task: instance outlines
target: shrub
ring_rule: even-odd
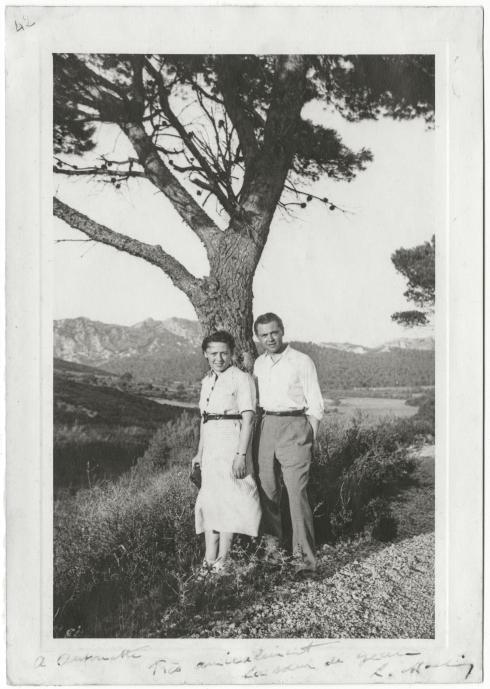
[[[435,416],[435,395],[434,390],[432,390],[423,395],[419,400],[419,408],[417,413],[415,416],[418,420],[425,421],[430,425],[433,434],[434,434]]]
[[[54,594],[55,636],[64,636],[68,629],[81,628],[84,636],[112,636],[137,635],[138,630],[131,634],[131,619],[120,620],[121,611],[133,607],[141,600],[146,609],[143,616],[155,617],[157,609],[151,599],[155,597],[164,608],[173,601],[180,580],[200,558],[200,542],[193,529],[193,512],[195,492],[185,479],[184,472],[174,469],[164,474],[155,472],[151,477],[147,474],[143,482],[135,470],[116,481],[88,490],[82,490],[74,497],[58,501],[55,505]],[[138,627],[142,624],[139,613]]]
[[[408,446],[415,438],[413,428],[410,434],[406,424],[404,437],[400,437],[398,421],[386,420],[374,425],[365,422],[362,416],[356,416],[347,427],[340,422],[321,427],[317,443],[317,452],[311,467],[310,494],[315,521],[315,529],[319,540],[332,542],[342,537],[351,537],[367,529],[374,537],[391,538],[396,535],[396,521],[389,504],[389,499],[410,483],[417,461],[408,455]]]
[[[161,469],[177,465],[189,465],[191,460],[197,449],[199,438],[199,429],[200,421],[198,417],[183,412],[175,421],[168,422],[160,427],[153,436],[144,455],[138,462],[140,469],[149,468],[150,470]]]
[[[71,425],[57,423],[54,427],[53,469],[54,485],[57,494],[62,487],[74,490],[92,485],[95,481],[112,478],[128,470],[144,451],[148,443],[148,429],[135,426],[109,426],[105,424],[93,425],[75,423]]]

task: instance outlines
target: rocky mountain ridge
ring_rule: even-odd
[[[150,318],[130,326],[109,324],[81,317],[72,319],[63,319],[54,321],[54,356],[64,360],[87,365],[100,366],[115,358],[122,359],[137,356],[156,355],[163,354],[170,349],[193,351],[199,349],[202,338],[200,324],[196,321],[174,317],[161,322]],[[423,338],[401,338],[383,344],[377,347],[367,347],[362,345],[349,343],[321,342],[317,346],[342,351],[363,354],[374,352],[387,352],[397,349],[420,350],[429,351],[434,350],[434,337]]]
[[[198,322],[185,319],[173,318],[163,321],[148,319],[130,326],[103,323],[84,318],[58,320],[54,322],[54,357],[69,362],[95,367],[117,375],[130,373],[135,379],[160,383],[174,382],[193,383],[201,379],[207,369],[200,347],[201,331]],[[294,346],[310,355],[317,366],[320,379],[325,386],[344,388],[350,387],[369,386],[432,385],[434,377],[434,363],[433,340],[426,338],[420,342],[404,338],[376,348],[369,348],[348,343],[320,343],[293,342]]]
[[[65,319],[54,321],[54,356],[64,360],[97,367],[116,359],[129,359],[133,357],[163,355],[169,351],[192,350],[199,347],[201,339],[199,324],[190,320],[174,318],[163,321],[157,321],[150,318],[131,326],[108,324],[81,317],[72,319]]]

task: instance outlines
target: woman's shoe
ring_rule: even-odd
[[[200,581],[205,579],[213,570],[214,562],[210,563],[205,559],[196,573],[196,580]]]
[[[211,566],[211,570],[213,574],[223,575],[229,572],[230,564],[229,558],[225,559],[219,557]]]

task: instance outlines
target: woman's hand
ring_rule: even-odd
[[[236,454],[233,461],[232,472],[234,477],[240,479],[244,478],[246,475],[246,468],[245,455],[241,454]]]

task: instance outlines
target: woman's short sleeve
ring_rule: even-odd
[[[255,382],[252,376],[248,373],[240,372],[241,374],[238,379],[237,402],[239,414],[245,411],[251,411],[255,412],[256,408],[256,389]]]
[[[201,387],[199,403],[199,408],[201,412],[202,413],[206,408],[206,389],[208,384],[207,377],[205,377],[201,382]]]

